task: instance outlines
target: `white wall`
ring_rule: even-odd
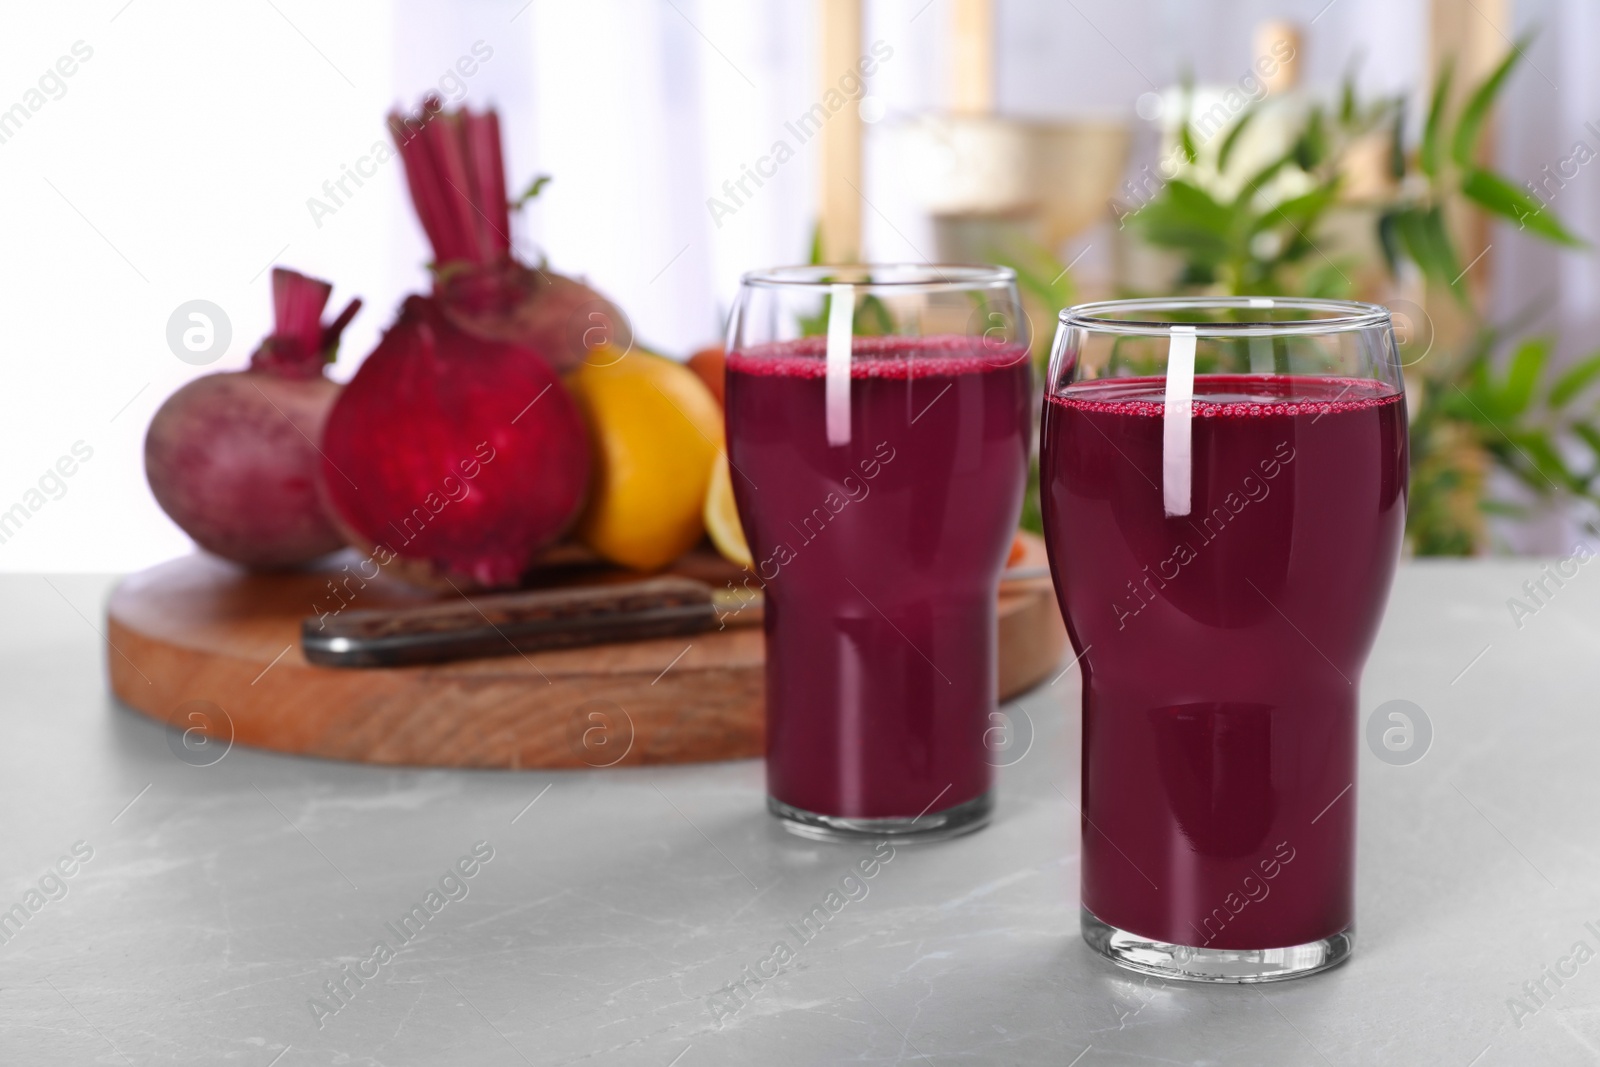
[[[201,370],[179,361],[165,344],[165,322],[176,305],[196,297],[212,300],[231,316],[234,340],[220,366],[240,366],[271,318],[266,269],[275,259],[338,282],[336,299],[354,290],[391,302],[397,289],[372,281],[390,252],[388,234],[405,210],[396,186],[376,183],[319,230],[310,221],[304,201],[382,133],[381,117],[393,93],[390,27],[379,3],[328,5],[273,0],[326,55],[324,60],[272,6],[114,0],[84,5],[16,5],[0,44],[0,108],[15,102],[80,39],[93,55],[0,149],[0,197],[6,205],[6,255],[0,258],[4,351],[0,382],[0,508],[10,507],[78,439],[94,450],[60,499],[50,501],[0,548],[0,569],[129,569],[187,549],[189,543],[157,510],[143,480],[141,450],[144,428],[161,399]],[[372,344],[379,315],[363,315],[351,338],[353,352]]]

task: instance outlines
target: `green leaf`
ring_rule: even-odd
[[[1232,205],[1235,212],[1241,211],[1247,207],[1263,185],[1270,181],[1286,167],[1295,162],[1295,149],[1291,149],[1289,153],[1283,155],[1262,167],[1244,182]]]
[[[1406,162],[1404,138],[1404,122],[1405,114],[1403,102],[1395,110],[1395,116],[1391,128],[1391,137],[1389,153],[1389,166],[1390,176],[1397,182],[1404,178],[1406,171]]]
[[[1492,172],[1479,168],[1470,168],[1462,182],[1461,191],[1463,195],[1495,214],[1519,223],[1519,228],[1527,229],[1546,239],[1572,247],[1583,247],[1584,242],[1566,230],[1554,216],[1545,212],[1544,205],[1529,194]]]
[[[824,264],[823,235],[822,223],[819,221],[814,224],[808,259],[809,265],[815,266]]]
[[[1027,481],[1019,527],[1024,530],[1043,535],[1043,525],[1039,481],[1039,464],[1037,458],[1031,462]]]
[[[1600,460],[1600,431],[1594,424],[1585,422],[1578,422],[1571,425],[1570,430],[1586,444],[1599,462]]]
[[[1175,206],[1205,225],[1219,232],[1226,232],[1232,221],[1231,209],[1217,201],[1197,185],[1182,179],[1174,179],[1165,186],[1166,198]]]
[[[1135,216],[1133,223],[1151,244],[1180,251],[1192,262],[1215,265],[1231,253],[1234,213],[1198,187],[1181,179],[1174,179],[1165,186],[1162,193]]]
[[[895,333],[893,319],[886,304],[877,296],[869,293],[863,296],[852,317],[852,333],[857,336],[884,336]]]
[[[1446,224],[1441,206],[1435,205],[1423,215],[1422,229],[1430,245],[1438,274],[1442,282],[1465,304],[1469,301],[1466,289],[1460,283],[1464,273],[1462,269]]]
[[[1315,169],[1328,155],[1328,144],[1324,128],[1323,113],[1320,106],[1312,106],[1305,127],[1295,145],[1293,151],[1294,160],[1301,169],[1308,171]]]
[[[1289,223],[1296,231],[1305,234],[1311,231],[1322,213],[1336,201],[1340,179],[1336,176],[1304,194],[1284,201],[1276,206],[1271,213],[1264,215],[1258,228],[1265,228],[1277,221],[1276,216]]]
[[[1531,36],[1525,36],[1513,45],[1511,50],[1487,79],[1477,87],[1462,110],[1455,132],[1452,145],[1452,156],[1460,166],[1470,166],[1481,130],[1495,99],[1509,74],[1521,56],[1523,48],[1531,42]]]
[[[1394,213],[1396,227],[1407,252],[1429,281],[1450,289],[1464,305],[1467,301],[1465,289],[1459,285],[1461,273],[1458,261],[1444,223],[1441,209],[1436,206],[1430,209],[1413,208]]]
[[[1561,488],[1581,490],[1583,483],[1582,477],[1569,469],[1546,433],[1540,431],[1511,432],[1510,439],[1521,450],[1525,462],[1531,462],[1533,470],[1524,474],[1522,466],[1513,461],[1511,469],[1520,476],[1529,488],[1543,495],[1549,494],[1553,488]]]
[[[1519,519],[1526,517],[1530,510],[1525,506],[1509,502],[1485,499],[1479,502],[1480,510],[1487,514]]]
[[[888,308],[880,298],[871,294],[865,294],[856,305],[852,317],[852,333],[856,336],[882,336],[894,333],[894,323]],[[823,296],[820,311],[814,316],[796,316],[801,336],[807,337],[824,335],[827,331],[832,310],[833,295],[829,292]]]
[[[1503,417],[1513,418],[1526,412],[1531,404],[1536,386],[1550,355],[1552,343],[1548,336],[1526,339],[1514,350],[1504,383],[1498,391],[1497,414]]]
[[[1198,152],[1191,127],[1186,114],[1180,130],[1179,144],[1186,163],[1193,165],[1197,160]]]
[[[543,189],[552,179],[551,175],[541,174],[534,178],[522,194],[512,201],[509,206],[513,210],[519,210],[539,196]]]
[[[1441,65],[1440,73],[1435,85],[1419,151],[1419,163],[1424,173],[1430,178],[1438,176],[1439,160],[1442,132],[1443,117],[1453,73],[1454,57],[1446,57]]]
[[[1225,137],[1220,147],[1217,162],[1217,171],[1221,173],[1226,171],[1228,162],[1237,143],[1256,115],[1258,110],[1252,105],[1246,109]]]
[[[1350,70],[1343,79],[1340,94],[1339,121],[1346,126],[1351,125],[1356,116],[1356,101],[1354,79],[1354,71]]]
[[[1549,405],[1555,408],[1563,407],[1600,376],[1600,353],[1596,353],[1570,367],[1558,377],[1549,390],[1547,401]]]
[[[1032,245],[1006,254],[993,254],[991,259],[1016,271],[1019,287],[1032,294],[1048,308],[1055,309],[1069,306],[1076,302],[1076,288],[1068,268],[1046,248]]]
[[[1390,210],[1380,214],[1377,221],[1377,230],[1380,246],[1391,276],[1397,278],[1399,271],[1399,264],[1402,253],[1397,224],[1397,211]]]
[[[1351,290],[1351,285],[1345,272],[1332,262],[1325,262],[1310,271],[1303,282],[1304,294],[1309,297],[1325,299],[1349,299]]]

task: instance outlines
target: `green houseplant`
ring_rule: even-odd
[[[1488,476],[1494,468],[1510,474],[1535,501],[1600,500],[1600,405],[1590,388],[1600,376],[1600,353],[1554,373],[1551,337],[1517,337],[1517,324],[1493,322],[1473,297],[1449,221],[1464,204],[1476,207],[1546,241],[1572,247],[1582,244],[1533,195],[1477,161],[1488,115],[1521,56],[1523,41],[1456,107],[1451,105],[1452,64],[1442,67],[1417,145],[1407,147],[1404,97],[1362,101],[1348,76],[1335,104],[1311,104],[1291,122],[1285,148],[1265,160],[1241,152],[1272,97],[1251,105],[1202,147],[1186,115],[1176,134],[1175,173],[1142,206],[1123,217],[1137,237],[1177,259],[1179,291],[1362,298],[1393,304],[1408,277],[1450,310],[1452,339],[1434,344],[1431,319],[1418,307],[1413,325],[1429,337],[1403,346],[1411,413],[1412,488],[1407,530],[1409,546],[1418,554],[1466,555],[1487,549],[1486,514],[1520,512],[1517,504],[1491,496]]]

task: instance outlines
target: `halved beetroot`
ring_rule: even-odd
[[[487,588],[514,586],[544,547],[556,540],[578,516],[589,478],[590,446],[579,411],[550,364],[531,348],[467,334],[429,297],[413,296],[405,300],[399,317],[342,392],[329,415],[322,439],[321,486],[329,511],[354,543],[370,552],[381,565],[395,561],[402,575],[423,584]]]

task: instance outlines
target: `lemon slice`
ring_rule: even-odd
[[[740,522],[734,495],[728,460],[725,454],[719,453],[714,460],[704,508],[704,523],[713,543],[726,559],[746,567],[753,566],[753,559]]]

